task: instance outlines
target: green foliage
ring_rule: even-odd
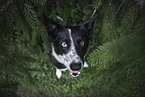
[[[143,96],[144,86],[143,86],[145,81],[144,78],[145,77],[144,74],[145,74],[144,69],[145,69],[144,62],[145,64],[144,58],[145,58],[144,54],[145,54],[144,50],[145,48],[144,44],[145,40],[144,39],[145,35],[143,30],[142,33],[136,33],[132,35],[130,35],[124,38],[122,38],[118,40],[114,40],[105,44],[104,45],[100,47],[91,54],[89,60],[92,66],[94,66],[96,69],[96,74],[98,77],[99,78],[95,81],[99,82],[98,86],[99,85],[101,84],[101,89],[102,87],[103,92],[108,92],[106,93],[108,94],[103,96],[107,96],[111,91],[114,92],[111,96],[127,97],[130,96],[134,97],[134,96],[138,97],[142,97]]]
[[[108,1],[109,2],[104,2],[104,6],[102,11],[104,16],[103,20],[101,22],[103,23],[102,26],[101,30],[98,36],[100,40],[97,41],[101,41],[102,44],[113,39],[119,38],[118,37],[116,30],[117,29],[116,26],[117,28],[117,23],[116,19],[113,20],[116,10],[115,9],[115,4],[112,3]],[[111,4],[108,4],[109,3]]]
[[[141,5],[141,1],[131,0],[110,0],[106,1],[96,0],[72,0],[68,1],[64,0],[19,0],[6,0],[0,1],[0,46],[0,95],[6,97],[17,97],[15,96],[24,97],[75,97],[79,96],[90,97],[90,96],[95,97],[144,97],[145,84],[145,45],[144,47],[145,39],[144,29],[145,23],[145,7]],[[48,40],[46,31],[43,25],[43,19],[42,14],[44,13],[53,19],[65,25],[66,26],[71,25],[75,26],[81,22],[88,20],[92,15],[94,10],[98,11],[100,7],[100,3],[102,7],[100,11],[100,15],[96,21],[94,28],[94,32],[92,36],[92,40],[90,43],[90,51],[86,59],[89,64],[89,68],[84,68],[81,73],[79,78],[74,79],[69,75],[69,71],[63,72],[63,75],[61,79],[57,79],[55,72],[55,68],[51,64],[49,60],[49,50],[51,49],[50,44]],[[58,19],[58,16],[64,20]]]
[[[121,34],[119,35],[123,37],[126,36],[128,34],[132,33],[132,29],[131,28],[133,27],[139,13],[138,14],[138,9],[137,5],[134,5],[130,7],[125,14],[121,22],[121,27],[118,28],[118,32]]]

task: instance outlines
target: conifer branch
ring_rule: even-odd
[[[91,17],[92,18],[96,12],[96,11],[101,4],[102,2],[100,0],[100,2],[97,0],[96,4],[94,8],[95,8]]]
[[[125,1],[126,0],[123,0],[115,14],[112,20],[110,21],[113,21],[120,9]]]

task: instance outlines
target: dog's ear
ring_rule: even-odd
[[[49,37],[50,41],[52,41],[52,42],[56,39],[60,29],[64,26],[51,19],[44,14],[43,14],[45,26]]]
[[[86,33],[89,39],[91,39],[91,36],[93,32],[93,28],[95,20],[98,16],[99,15],[99,11],[94,17],[90,19],[85,22],[79,24],[80,28],[81,29],[86,31],[88,33]]]

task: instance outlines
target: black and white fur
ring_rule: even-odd
[[[88,67],[88,65],[86,61],[85,62],[85,57],[89,50],[89,41],[93,32],[93,28],[94,22],[98,15],[97,13],[94,17],[87,21],[78,25],[79,26],[74,26],[66,27],[44,15],[44,20],[45,24],[48,34],[49,39],[51,43],[52,50],[50,53],[50,55],[51,61],[53,65],[56,69],[56,74],[59,79],[62,75],[62,71],[69,70],[72,77],[78,77],[83,67]],[[57,61],[54,61],[55,60]]]

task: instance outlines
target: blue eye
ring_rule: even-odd
[[[62,42],[62,47],[67,48],[65,47],[69,47],[68,46],[66,42]]]
[[[80,44],[82,46],[84,46],[84,41],[81,41]]]

